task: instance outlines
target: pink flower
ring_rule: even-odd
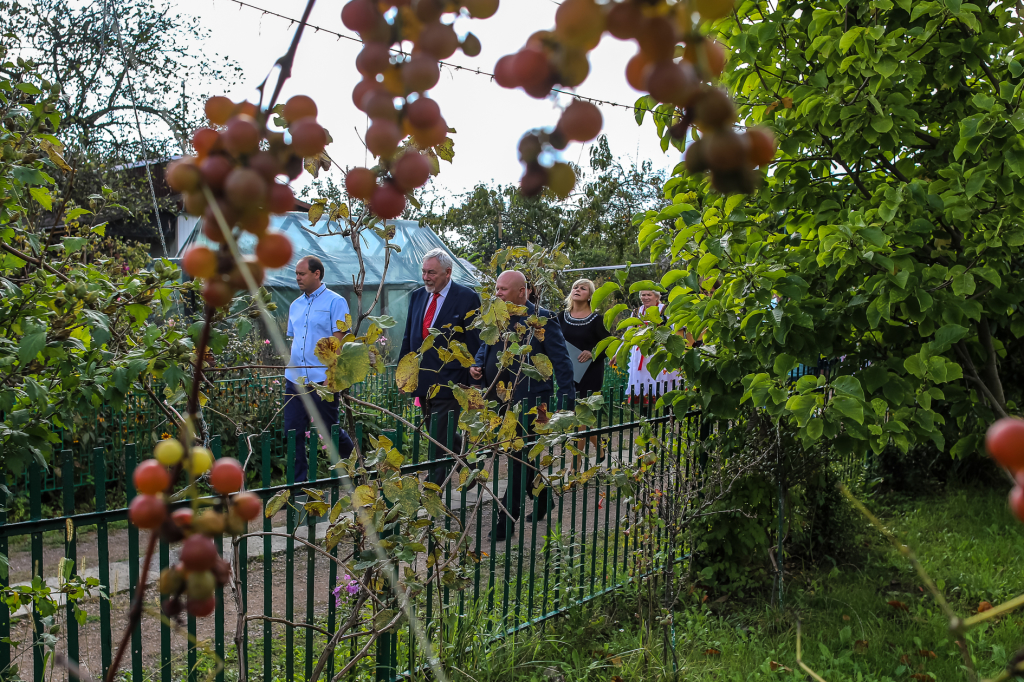
[[[340,583],[331,591],[335,598],[335,603],[336,607],[340,607],[342,602],[342,596],[341,592],[343,588],[350,597],[356,595],[360,591],[361,587],[358,581],[345,574],[340,579]]]

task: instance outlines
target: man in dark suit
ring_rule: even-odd
[[[575,398],[573,367],[555,313],[536,306],[528,300],[527,283],[523,273],[516,271],[505,271],[496,280],[495,295],[506,302],[527,306],[527,317],[534,314],[547,319],[542,340],[530,332],[522,342],[531,346],[530,357],[540,354],[548,356],[553,368],[553,379],[557,381],[558,391],[556,396],[552,379],[536,380],[520,374],[510,399],[502,406],[503,410],[525,400],[524,411],[541,404],[546,404],[550,412],[560,409],[573,409]],[[513,453],[509,459],[509,483],[501,501],[511,517],[504,523],[499,522],[495,537],[499,542],[511,535],[520,514],[520,500],[525,477],[529,471],[528,492],[533,496],[531,483],[537,470],[534,466],[524,463],[526,450]],[[504,342],[492,346],[481,345],[476,355],[476,363],[470,370],[474,379],[483,379],[486,387],[494,386],[496,378],[509,383],[518,372],[518,364],[502,369],[497,362],[504,349]],[[542,520],[550,505],[550,491],[546,489],[535,504],[534,513],[527,517],[527,521]],[[527,318],[521,316],[511,316],[509,324],[510,329]],[[498,399],[493,393],[487,398]]]
[[[434,345],[421,356],[418,384],[413,394],[418,398],[427,427],[431,424],[432,415],[437,415],[436,439],[457,452],[461,450],[462,440],[457,431],[452,442],[448,442],[449,414],[457,428],[460,406],[448,385],[449,381],[465,385],[472,383],[469,370],[456,360],[443,362],[436,349],[448,347],[450,340],[465,344],[471,357],[476,355],[480,342],[478,330],[468,330],[467,314],[480,308],[480,297],[475,291],[451,280],[453,262],[451,254],[438,247],[425,254],[422,263],[422,279],[425,286],[411,293],[406,327],[400,357],[412,352],[417,352],[432,327],[440,331]],[[448,467],[441,466],[431,470],[427,480],[440,485],[447,475]],[[440,385],[438,392],[431,397],[431,387]],[[438,452],[440,458],[448,455]]]

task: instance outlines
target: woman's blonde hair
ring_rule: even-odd
[[[565,300],[565,307],[566,311],[570,311],[572,308],[572,298],[571,300],[572,291],[578,285],[583,284],[587,285],[591,299],[595,291],[595,285],[590,279],[578,279],[573,283]]]

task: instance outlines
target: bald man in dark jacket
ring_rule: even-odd
[[[549,411],[574,408],[575,394],[572,364],[555,313],[535,306],[527,300],[527,284],[524,275],[517,271],[505,271],[497,278],[495,292],[497,297],[510,303],[527,306],[527,317],[512,316],[509,323],[510,328],[534,314],[547,318],[543,341],[531,333],[524,342],[531,346],[530,357],[540,354],[547,356],[553,366],[553,376],[545,381],[520,375],[512,396],[503,409],[525,400],[524,411],[541,404],[547,404]],[[520,514],[520,500],[526,466],[530,467],[531,481],[536,468],[523,463],[525,451],[512,453],[508,468],[510,480],[502,500],[511,517],[500,523],[495,531],[497,541],[505,540],[512,532]],[[502,370],[497,362],[503,350],[501,343],[492,346],[481,344],[475,359],[475,364],[470,370],[473,378],[484,381],[485,386],[494,386],[496,378],[509,383],[518,371],[518,363]],[[545,490],[535,504],[534,514],[528,516],[527,521],[542,520],[550,505],[550,490]],[[493,393],[488,399],[499,399]],[[528,489],[531,498],[533,494],[531,485]],[[557,380],[557,396],[554,385]]]

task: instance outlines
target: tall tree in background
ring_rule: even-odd
[[[655,354],[650,366],[681,366],[698,390],[672,396],[681,410],[695,403],[717,418],[731,418],[753,406],[790,428],[808,450],[821,439],[841,453],[921,446],[961,456],[979,451],[982,430],[996,418],[1021,411],[1022,267],[1024,252],[1024,41],[1018,4],[1006,0],[983,6],[952,0],[913,3],[907,0],[782,2],[744,2],[716,27],[733,52],[723,83],[738,96],[740,120],[773,128],[781,142],[779,155],[758,194],[725,198],[711,191],[704,177],[681,174],[665,187],[675,204],[641,226],[641,244],[672,259],[675,267],[659,282],[672,301],[667,311],[672,324],[704,335],[705,348],[690,349],[669,334],[666,346],[656,342],[663,330],[637,328],[627,334],[620,352],[637,342]],[[828,373],[790,380],[799,363],[813,368],[827,361]],[[666,137],[674,110],[663,104],[654,115]],[[687,151],[687,164],[702,148],[694,143]]]
[[[637,245],[638,227],[634,217],[665,205],[662,190],[666,177],[648,161],[626,164],[612,154],[606,137],[602,135],[591,147],[589,168],[576,168],[579,179],[575,191],[564,200],[547,193],[535,198],[523,198],[515,185],[498,186],[479,185],[450,207],[428,208],[419,219],[437,231],[459,255],[478,263],[488,263],[500,246],[534,243],[549,247],[563,241],[574,267],[598,266],[646,260]]]
[[[147,157],[151,160],[183,153],[193,130],[203,123],[202,104],[217,82],[220,88],[239,74],[238,66],[199,46],[207,34],[198,19],[173,11],[170,3],[158,3],[151,0],[101,0],[84,4],[65,0],[38,0],[28,3],[0,0],[0,23],[4,28],[3,40],[9,59],[33,60],[39,76],[49,83],[59,83],[63,91],[56,105],[61,118],[61,139],[66,159],[77,172],[70,194],[81,205],[89,205],[88,196],[98,194],[104,185],[116,190],[120,203],[133,212],[153,210],[145,176],[125,173],[121,167]],[[136,109],[145,139],[145,150],[141,146],[136,125]]]

